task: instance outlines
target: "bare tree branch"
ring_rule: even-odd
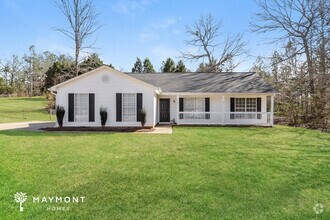
[[[195,48],[197,48],[197,52],[182,52],[181,58],[191,61],[191,62],[206,58],[208,61],[208,63],[202,67],[207,71],[214,72],[219,72],[223,71],[224,67],[227,63],[231,63],[231,66],[235,68],[241,62],[233,63],[234,58],[239,57],[247,53],[246,49],[245,51],[246,44],[243,40],[243,35],[242,33],[232,36],[228,36],[223,43],[219,43],[218,38],[223,34],[220,32],[221,24],[215,20],[215,19],[211,14],[205,17],[203,16],[191,26],[186,26],[187,33],[191,36],[190,40],[186,41],[186,44]],[[222,51],[218,54],[215,54],[219,51]]]
[[[55,4],[61,11],[66,18],[69,24],[69,28],[56,28],[55,30],[60,32],[75,42],[75,69],[76,75],[78,75],[79,69],[79,56],[81,51],[85,49],[91,49],[95,43],[95,40],[93,43],[86,45],[86,40],[92,37],[93,34],[102,27],[96,22],[97,14],[94,9],[92,2],[92,0],[59,0],[59,2],[55,2]]]

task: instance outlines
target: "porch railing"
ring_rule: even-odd
[[[272,116],[271,112],[179,112],[177,123],[180,124],[222,124],[222,125],[229,124],[239,125],[250,124],[259,124],[272,125]]]

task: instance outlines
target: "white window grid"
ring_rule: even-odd
[[[183,108],[184,112],[199,112],[197,113],[187,113],[183,114],[183,119],[205,119],[205,114],[201,113],[204,112],[205,112],[205,98],[184,98],[184,106]]]
[[[137,114],[136,97],[136,93],[123,93],[122,98],[122,105],[123,121],[126,122],[133,122],[137,120]]]
[[[89,106],[89,94],[80,93],[76,93],[75,95],[74,93],[74,108],[75,122],[88,122]]]
[[[235,112],[257,112],[257,99],[255,98],[235,98]],[[256,118],[256,114],[247,114],[241,113],[243,114],[235,114],[235,119],[254,119]]]

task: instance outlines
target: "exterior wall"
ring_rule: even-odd
[[[223,96],[225,101],[224,103],[225,109],[225,124],[234,124],[248,125],[263,124],[267,124],[267,114],[261,114],[261,119],[230,119],[230,98],[256,98],[260,97],[261,99],[261,112],[264,113],[267,111],[266,104],[267,106],[267,95],[253,94],[230,94],[232,95],[227,94]]]
[[[99,109],[101,107],[106,107],[108,111],[108,118],[105,126],[141,126],[141,122],[116,122],[116,93],[143,93],[143,106],[146,110],[147,116],[146,126],[154,126],[156,123],[156,118],[155,114],[156,110],[156,105],[155,88],[152,86],[139,81],[129,76],[125,76],[124,73],[118,73],[114,71],[110,71],[109,69],[100,69],[98,71],[64,85],[58,88],[56,98],[56,104],[64,107],[66,111],[64,118],[63,126],[101,126],[100,120]],[[95,93],[95,122],[68,122],[68,93]]]

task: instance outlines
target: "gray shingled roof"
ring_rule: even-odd
[[[128,75],[140,80],[148,83],[157,87],[160,87],[163,92],[176,92],[207,93],[277,93],[277,90],[265,82],[261,77],[256,74],[252,72],[224,72],[220,73],[159,73],[147,74],[127,73]]]

